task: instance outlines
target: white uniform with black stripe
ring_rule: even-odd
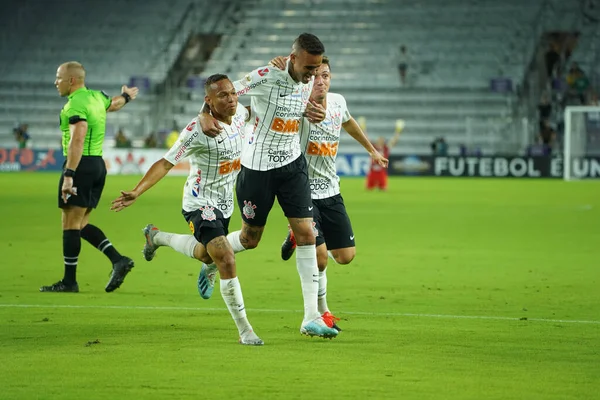
[[[165,154],[164,159],[175,165],[186,157],[190,158],[190,172],[184,187],[182,208],[188,212],[192,212],[208,205],[220,210],[225,218],[229,218],[232,214],[234,206],[234,183],[240,169],[240,160],[244,135],[244,126],[249,112],[239,103],[236,112],[232,119],[231,125],[220,122],[224,129],[216,138],[210,138],[201,132],[197,118],[193,119],[182,131],[176,144]]]
[[[346,101],[342,95],[335,93],[327,93],[327,109],[326,118],[318,124],[313,124],[304,119],[300,135],[301,145],[307,160],[310,186],[312,199],[322,199],[331,197],[340,193],[339,178],[336,172],[336,159],[342,126],[342,124],[350,120],[351,116],[347,108]]]
[[[289,164],[301,155],[301,151],[298,134],[305,109],[312,90],[313,80],[306,84],[295,82],[287,71],[287,65],[285,71],[270,66],[266,66],[253,71],[242,79],[234,82],[234,86],[239,96],[251,96],[254,129],[247,139],[242,157],[242,165],[248,169],[263,171],[275,169]]]

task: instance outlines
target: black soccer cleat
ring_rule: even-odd
[[[296,241],[292,230],[289,230],[286,238],[281,247],[281,258],[284,260],[289,260],[293,254],[295,250],[296,246]]]
[[[64,283],[62,280],[48,286],[43,286],[39,288],[40,293],[41,292],[68,292],[77,293],[79,292],[79,288],[77,283],[68,284]]]
[[[106,286],[105,289],[106,292],[111,292],[115,290],[121,286],[126,276],[131,270],[134,266],[134,261],[127,257],[122,257],[117,263],[113,264],[113,268],[110,277],[109,281]]]

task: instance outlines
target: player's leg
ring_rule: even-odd
[[[383,170],[379,172],[381,173],[380,174],[378,184],[379,189],[383,191],[387,191],[387,171]]]
[[[316,201],[319,209],[319,234],[323,234],[327,247],[337,264],[349,264],[354,258],[355,254],[355,246],[354,235],[350,220],[346,210],[342,196],[339,194],[329,198]],[[327,279],[326,270],[320,268],[319,277],[319,307],[327,324],[338,330],[341,330],[336,323],[339,319],[332,314],[329,309],[326,301],[327,291]]]
[[[366,186],[367,190],[371,190],[375,188],[376,184],[376,171],[370,171],[367,173],[366,182]]]
[[[296,252],[296,265],[300,277],[304,303],[304,317],[301,329],[301,333],[312,336],[333,337],[337,336],[337,331],[327,326],[319,314],[317,302],[318,282],[318,268],[315,241],[314,225],[312,216],[314,207],[312,203],[310,187],[309,186],[306,159],[301,156],[293,162],[275,170],[277,187],[276,192],[279,203],[287,218],[296,240],[297,245]]]
[[[85,171],[89,176],[91,187],[90,198],[86,212],[80,226],[81,232],[81,237],[104,254],[111,261],[112,267],[110,278],[105,288],[105,292],[111,292],[120,287],[126,276],[134,266],[134,262],[131,258],[121,255],[116,249],[100,228],[89,223],[91,211],[96,208],[101,198],[105,183],[107,173],[105,163],[101,157],[87,157],[79,164],[78,171]]]
[[[92,202],[92,194],[93,184],[98,172],[90,168],[89,161],[84,157],[80,163],[81,168],[78,168],[78,172],[73,179],[73,186],[77,188],[77,195],[69,196],[66,203],[62,199],[62,195],[61,191],[63,182],[62,174],[58,183],[58,207],[61,208],[63,239],[64,275],[62,280],[51,285],[39,287],[41,292],[79,292],[76,276],[79,255],[81,248],[81,225],[85,215]]]
[[[265,343],[255,334],[253,329],[247,318],[241,287],[237,276],[235,258],[233,250],[225,236],[226,230],[223,225],[219,224],[220,221],[216,221],[212,227],[205,223],[200,229],[200,233],[201,239],[206,248],[208,253],[216,265],[220,275],[220,289],[222,297],[238,329],[239,335],[239,343],[246,345],[261,345]]]
[[[46,292],[79,292],[76,273],[77,273],[78,258],[81,250],[80,224],[87,208],[69,205],[62,208],[63,249],[64,271],[63,279],[51,285],[41,287],[39,291]]]

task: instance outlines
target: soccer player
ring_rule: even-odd
[[[276,197],[284,212],[294,233],[297,242],[296,263],[300,277],[304,303],[304,316],[299,332],[310,336],[335,337],[339,331],[327,326],[317,308],[318,273],[312,215],[313,208],[308,180],[307,165],[301,151],[298,133],[303,115],[313,121],[321,121],[325,115],[324,107],[309,100],[316,70],[321,65],[324,46],[316,36],[304,32],[295,40],[285,71],[269,66],[258,68],[241,80],[233,82],[240,96],[251,96],[251,108],[254,115],[254,129],[247,139],[241,161],[242,167],[237,179],[236,190],[238,204],[242,212],[242,230],[230,233],[228,239],[236,252],[257,247],[263,233],[267,218]],[[209,297],[214,285],[214,266],[203,265],[199,283],[207,282],[204,298]],[[219,132],[219,125],[203,110],[200,117],[201,128],[208,136]]]
[[[236,264],[233,250],[227,240],[228,227],[233,208],[233,188],[236,177],[240,169],[240,161],[244,128],[249,112],[239,103],[233,84],[226,75],[214,74],[207,79],[205,85],[205,100],[215,118],[220,121],[224,128],[218,137],[211,138],[199,132],[196,117],[182,131],[179,138],[162,159],[154,163],[142,179],[132,191],[124,192],[112,202],[112,209],[118,211],[133,204],[139,197],[167,175],[172,167],[187,157],[191,159],[190,172],[184,187],[182,211],[184,217],[189,225],[192,235],[181,235],[159,231],[152,223],[143,228],[146,241],[143,251],[146,260],[152,260],[159,246],[167,246],[189,257],[198,259],[208,264],[216,264],[221,277],[221,294],[239,331],[239,343],[246,345],[262,345],[263,341],[255,334],[247,318],[240,284],[236,274]]]
[[[107,172],[102,156],[102,149],[105,135],[106,113],[120,110],[128,102],[135,99],[138,93],[138,88],[123,86],[121,94],[112,98],[100,91],[91,90],[85,87],[85,69],[79,62],[66,62],[58,67],[55,85],[61,97],[69,97],[60,114],[60,126],[62,133],[63,153],[66,157],[64,168],[59,184],[58,205],[62,211],[64,278],[52,285],[40,287],[41,292],[79,292],[76,274],[82,238],[86,240],[109,258],[112,264],[112,273],[104,290],[111,292],[120,287],[125,277],[134,266],[133,260],[121,255],[98,227],[89,223],[89,215],[98,205],[103,189]]]
[[[371,190],[376,187],[383,191],[387,191],[387,169],[383,167],[373,160],[372,161],[369,172],[367,173],[366,184],[367,189]],[[395,146],[399,139],[403,125],[397,125],[395,134],[387,143],[384,137],[379,137],[373,145],[385,158],[389,158],[390,149]]]
[[[367,150],[375,163],[383,168],[387,168],[388,160],[376,150],[348,110],[345,99],[342,95],[329,92],[331,80],[331,68],[328,57],[323,56],[323,62],[316,72],[310,100],[322,105],[327,111],[326,119],[319,123],[303,121],[300,135],[301,145],[307,160],[313,208],[313,217],[317,234],[316,247],[319,273],[318,298],[318,309],[328,326],[340,331],[336,323],[338,319],[329,310],[326,298],[327,292],[327,278],[326,271],[328,260],[328,250],[338,264],[348,264],[355,258],[355,236],[340,191],[339,177],[336,172],[336,158],[342,128]],[[295,235],[291,229],[281,248],[281,257],[287,261],[292,255],[296,247]],[[278,58],[272,61],[277,67],[282,67],[282,59]]]

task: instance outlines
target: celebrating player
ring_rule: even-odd
[[[324,107],[327,111],[325,119],[319,123],[303,122],[300,134],[301,145],[308,163],[308,171],[313,207],[313,217],[317,234],[316,247],[319,273],[318,300],[318,308],[328,326],[341,330],[336,323],[338,319],[329,310],[326,298],[327,294],[327,278],[326,271],[328,260],[328,248],[335,261],[339,264],[349,264],[355,257],[355,236],[340,192],[339,177],[336,173],[336,158],[342,128],[367,150],[375,163],[383,168],[387,168],[388,160],[375,149],[348,110],[345,99],[342,95],[329,92],[331,80],[331,67],[328,58],[324,56],[322,65],[317,69],[310,99]],[[294,232],[290,229],[281,249],[281,257],[287,261],[292,255],[296,247]],[[277,67],[283,67],[284,60],[279,57],[272,61]]]
[[[131,205],[145,192],[166,176],[171,168],[186,157],[191,159],[190,173],[184,186],[183,205],[183,215],[188,223],[193,235],[182,235],[163,232],[150,223],[143,229],[146,241],[143,252],[147,261],[152,260],[159,246],[167,246],[189,257],[198,259],[207,264],[216,265],[221,277],[221,294],[238,329],[240,343],[246,345],[262,345],[263,341],[255,334],[247,318],[240,284],[236,274],[236,264],[233,250],[227,240],[228,227],[233,208],[233,186],[240,167],[244,126],[249,114],[245,108],[239,104],[237,94],[232,83],[226,75],[217,74],[209,77],[205,84],[205,101],[214,117],[219,120],[223,129],[214,139],[199,133],[197,119],[192,120],[181,133],[179,139],[160,161],[155,162],[135,188],[129,192],[122,192],[120,196],[112,202],[112,209],[118,211]]]
[[[63,279],[51,285],[39,287],[41,292],[78,292],[79,288],[76,277],[78,258],[81,248],[81,238],[86,240],[109,258],[112,264],[112,273],[104,290],[111,292],[120,287],[125,277],[134,266],[133,260],[120,254],[99,228],[89,223],[90,214],[98,205],[104,186],[107,172],[102,156],[102,149],[105,135],[106,121],[106,113],[120,110],[126,103],[136,98],[139,89],[123,86],[121,95],[112,98],[100,91],[91,90],[85,87],[85,69],[80,63],[72,61],[60,65],[57,71],[55,85],[61,97],[69,97],[60,114],[60,126],[62,133],[63,154],[66,158],[64,169],[59,182],[58,205],[62,212],[64,275]]]
[[[309,99],[316,70],[321,65],[324,46],[316,36],[304,32],[294,42],[289,60],[284,71],[268,66],[258,68],[241,80],[234,83],[239,96],[251,95],[251,108],[254,115],[254,129],[246,143],[241,162],[242,166],[236,185],[237,200],[242,213],[242,230],[230,233],[228,237],[235,252],[256,247],[261,239],[268,216],[276,197],[288,220],[297,242],[296,262],[301,281],[304,303],[304,317],[299,332],[310,336],[335,337],[338,331],[326,325],[318,310],[317,302],[318,280],[318,271],[313,230],[312,205],[306,161],[302,154],[298,134],[303,115],[317,123],[325,117],[325,108]],[[203,130],[209,136],[219,132],[219,127],[204,109],[200,119]],[[209,297],[214,285],[214,277],[210,275],[210,266],[203,266],[204,275],[199,278],[208,282],[208,289],[203,297]]]

